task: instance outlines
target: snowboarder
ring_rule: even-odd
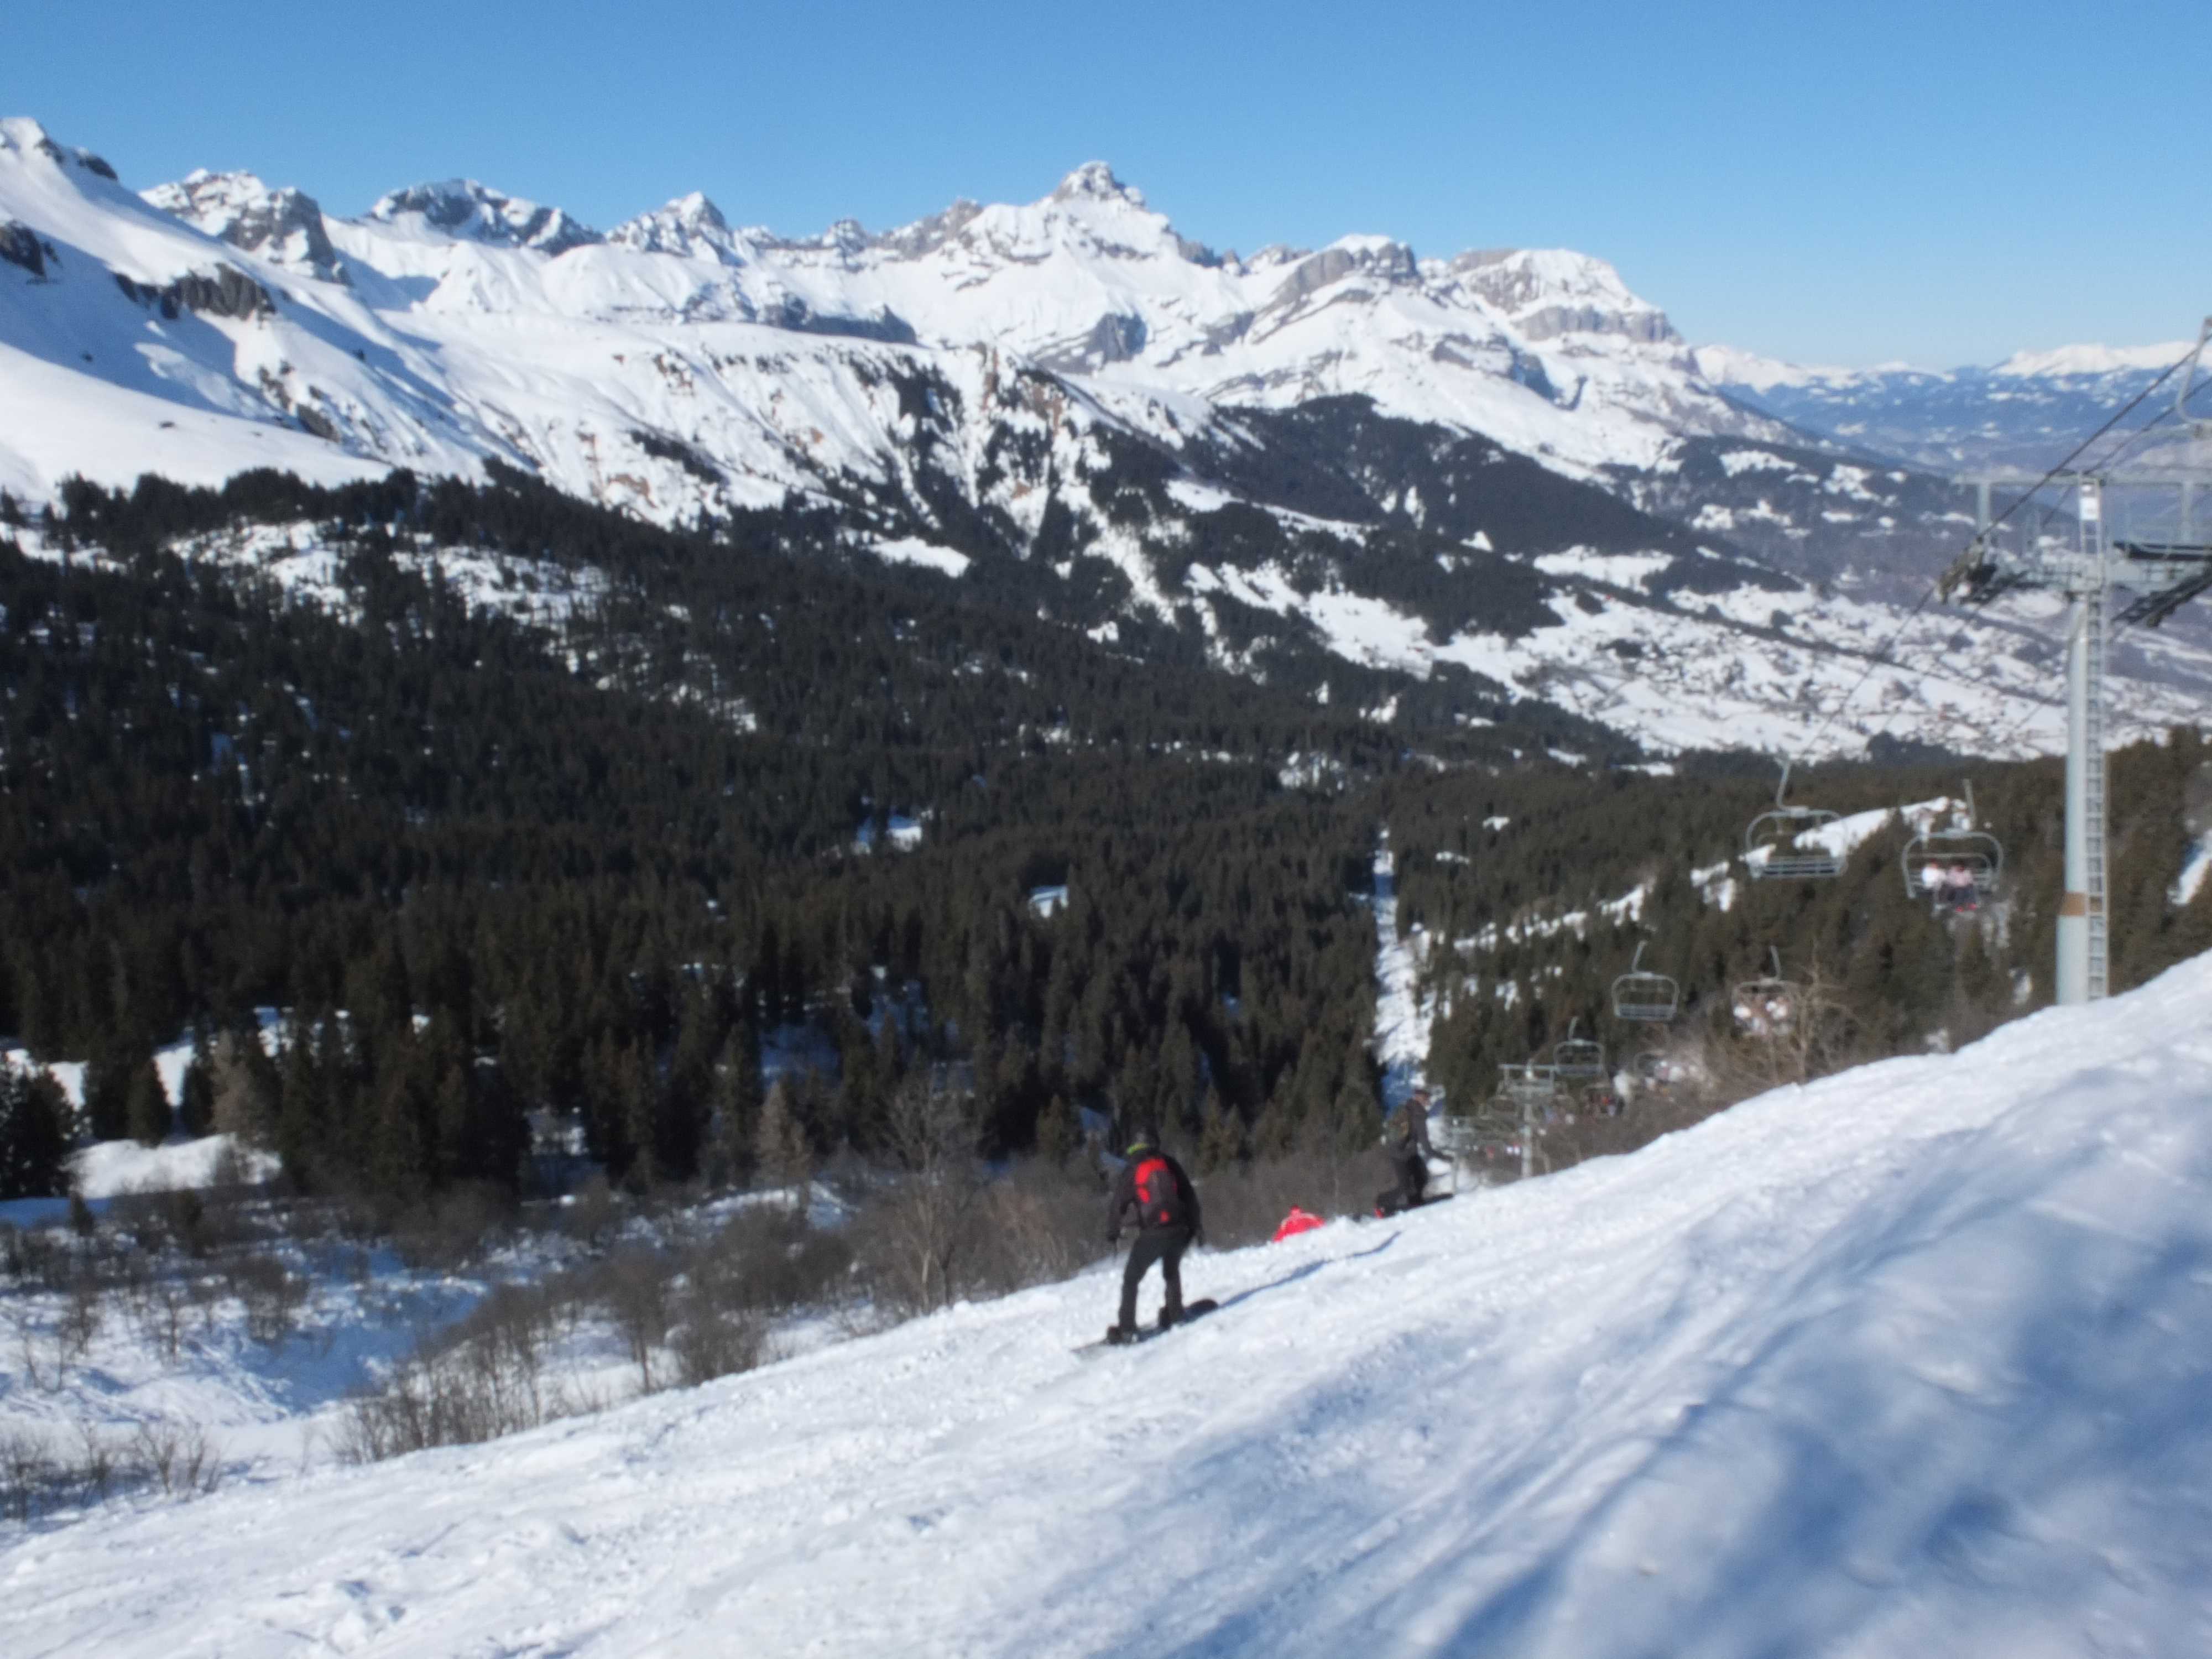
[[[1431,1103],[1431,1091],[1425,1086],[1416,1086],[1398,1109],[1404,1120],[1401,1133],[1410,1136],[1424,1157],[1432,1156],[1434,1152],[1428,1132],[1428,1121]]]
[[[1407,1121],[1389,1156],[1397,1176],[1396,1185],[1378,1194],[1375,1207],[1377,1217],[1387,1217],[1419,1206],[1425,1201],[1430,1173],[1425,1133],[1420,1133],[1425,1126],[1410,1104],[1406,1109]]]
[[[1184,1316],[1179,1266],[1183,1254],[1194,1241],[1203,1242],[1202,1223],[1198,1199],[1188,1176],[1178,1162],[1159,1147],[1157,1133],[1146,1127],[1136,1132],[1127,1148],[1127,1160],[1117,1179],[1109,1202],[1108,1243],[1116,1243],[1124,1227],[1133,1219],[1139,1230],[1126,1264],[1117,1322],[1108,1329],[1107,1340],[1116,1344],[1133,1340],[1138,1336],[1137,1303],[1140,1282],[1156,1261],[1162,1266],[1165,1298],[1159,1317],[1159,1328],[1167,1329]]]

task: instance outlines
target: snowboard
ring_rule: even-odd
[[[1074,1352],[1079,1354],[1095,1354],[1119,1347],[1133,1347],[1147,1343],[1218,1310],[1218,1303],[1212,1298],[1202,1298],[1186,1304],[1182,1316],[1176,1324],[1163,1330],[1156,1323],[1139,1326],[1137,1334],[1128,1341],[1117,1343],[1106,1337],[1079,1347]]]
[[[1427,1207],[1451,1200],[1458,1194],[1448,1191],[1425,1196],[1418,1205],[1387,1210],[1378,1207],[1358,1218],[1363,1220],[1395,1218],[1412,1212],[1413,1209]]]

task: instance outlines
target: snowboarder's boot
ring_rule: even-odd
[[[1138,1340],[1139,1333],[1135,1327],[1123,1325],[1117,1322],[1108,1327],[1104,1340],[1109,1345],[1122,1345],[1134,1342]]]
[[[1182,1310],[1178,1306],[1164,1305],[1158,1317],[1158,1328],[1164,1333],[1183,1318]]]

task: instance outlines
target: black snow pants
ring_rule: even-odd
[[[1170,1323],[1181,1316],[1183,1309],[1179,1263],[1192,1238],[1192,1229],[1182,1225],[1140,1231],[1133,1244],[1126,1264],[1118,1322],[1124,1330],[1135,1330],[1139,1284],[1156,1261],[1162,1267],[1165,1291],[1165,1310]]]
[[[1398,1185],[1376,1195],[1376,1208],[1378,1214],[1389,1217],[1424,1203],[1430,1174],[1426,1160],[1419,1152],[1409,1147],[1401,1149],[1393,1160],[1398,1176]]]

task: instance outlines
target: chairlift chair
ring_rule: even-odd
[[[1551,1071],[1559,1081],[1572,1084],[1607,1079],[1608,1073],[1602,1045],[1595,1040],[1577,1038],[1579,1018],[1571,1021],[1568,1036],[1553,1045]]]
[[[1640,969],[1645,942],[1639,940],[1631,969],[1614,980],[1611,992],[1613,1017],[1625,1021],[1660,1024],[1670,1022],[1674,1018],[1680,1004],[1680,987],[1671,976]]]
[[[1510,1101],[1516,1109],[1526,1103],[1547,1103],[1557,1092],[1558,1074],[1555,1066],[1531,1061],[1521,1064],[1507,1064],[1501,1066],[1498,1097]]]
[[[1492,1097],[1474,1115],[1446,1115],[1436,1139],[1441,1149],[1462,1157],[1517,1142],[1531,1123],[1540,1123],[1548,1117],[1557,1096],[1557,1085],[1550,1066],[1533,1063],[1502,1066],[1498,1087]]]
[[[1770,947],[1771,974],[1735,986],[1731,1005],[1739,1031],[1748,1036],[1772,1039],[1788,1033],[1797,1015],[1801,994],[1799,987],[1782,976],[1778,948]]]
[[[1644,1050],[1637,1054],[1634,1063],[1634,1073],[1638,1089],[1661,1092],[1668,1091],[1677,1079],[1677,1066],[1663,1053],[1657,1050]]]
[[[2003,848],[1996,837],[1972,827],[1977,819],[1970,782],[1966,785],[1967,827],[1924,830],[1910,839],[1899,864],[1909,897],[1934,897],[1946,908],[1958,905],[1957,891],[1962,887],[1970,905],[1994,890],[2003,872]],[[1946,875],[1960,867],[1971,879],[1971,885],[1927,878],[1930,869]]]
[[[1753,879],[1829,878],[1841,875],[1844,860],[1839,854],[1817,844],[1809,849],[1799,845],[1805,836],[1836,822],[1839,815],[1832,811],[1790,805],[1785,800],[1791,763],[1784,760],[1773,807],[1756,817],[1746,830],[1744,859],[1748,872]]]

